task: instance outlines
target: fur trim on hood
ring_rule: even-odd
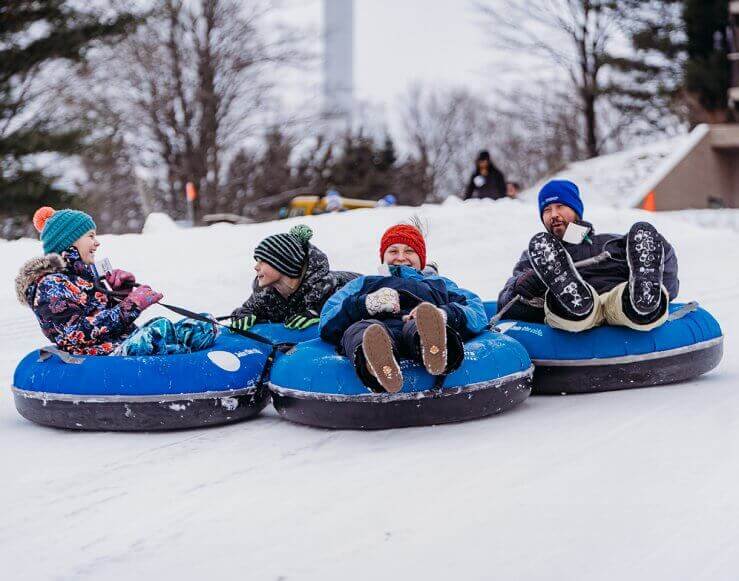
[[[20,303],[30,307],[26,295],[28,288],[42,277],[49,274],[64,272],[66,268],[66,261],[58,254],[52,253],[41,257],[34,258],[26,262],[20,269],[15,281],[16,294]]]

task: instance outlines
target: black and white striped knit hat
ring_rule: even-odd
[[[292,278],[300,278],[308,254],[309,242],[313,234],[311,228],[306,225],[296,225],[287,234],[283,233],[271,235],[262,240],[254,250],[254,259],[263,261],[269,264],[282,274]]]

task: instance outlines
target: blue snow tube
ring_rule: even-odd
[[[319,325],[315,324],[303,330],[297,330],[289,329],[281,323],[263,323],[252,326],[249,330],[277,344],[288,344],[293,345],[315,339],[319,337]]]
[[[535,366],[533,394],[561,394],[598,392],[659,385],[692,379],[715,368],[721,360],[723,352],[723,336],[720,326],[710,314],[695,303],[670,305],[671,319],[663,325],[649,332],[636,331],[623,327],[603,326],[579,333],[572,333],[552,328],[544,324],[502,319],[495,328],[521,343],[530,356]],[[497,302],[485,302],[487,314],[491,317],[497,312]]]
[[[348,358],[338,355],[334,346],[317,339],[300,344],[277,359],[272,369],[269,385],[274,405],[282,417],[295,422],[320,427],[346,429],[379,429],[438,424],[479,418],[508,410],[525,400],[531,392],[532,364],[526,352],[518,342],[499,333],[487,332],[465,343],[464,363],[440,384],[418,364],[407,360],[400,361],[404,377],[404,387],[399,393],[372,393],[362,384]]]
[[[272,350],[271,346],[228,332],[221,334],[211,348],[189,354],[141,357],[97,356],[72,356],[53,347],[33,351],[22,360],[15,371],[13,389],[16,407],[21,415],[32,421],[49,426],[82,430],[118,430],[125,431],[182,429],[229,423],[251,418],[259,413],[269,401],[269,391],[261,380]]]

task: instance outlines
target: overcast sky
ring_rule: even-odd
[[[470,0],[355,0],[354,79],[356,100],[368,102],[389,116],[397,107],[399,98],[414,80],[429,84],[463,85],[476,91],[484,91],[495,83],[489,74],[493,53],[485,38],[485,33]],[[319,33],[322,25],[322,0],[312,0],[309,4],[291,9],[286,13],[291,24],[308,27]]]

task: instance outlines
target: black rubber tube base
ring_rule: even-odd
[[[301,393],[272,386],[272,398],[274,407],[283,418],[297,423],[321,428],[371,430],[433,425],[477,419],[507,411],[524,401],[531,393],[532,380],[530,374],[511,379],[480,384],[473,390],[454,388],[420,394],[379,394],[355,397],[342,397],[313,395],[307,396]]]
[[[137,401],[89,399],[53,399],[47,394],[46,398],[26,395],[20,390],[14,390],[15,405],[19,413],[25,418],[35,423],[56,428],[91,431],[157,431],[199,428],[239,422],[255,417],[269,402],[269,391],[265,388],[255,388],[230,395],[221,393],[214,397],[172,399]]]
[[[621,364],[605,364],[589,366],[551,366],[535,364],[533,395],[562,395],[592,393],[655,386],[691,380],[715,368],[722,359],[723,351],[723,341],[706,348],[665,357]]]

